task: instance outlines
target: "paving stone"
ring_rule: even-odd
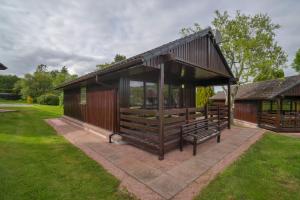
[[[209,164],[198,157],[193,158],[175,167],[167,172],[169,174],[174,177],[176,181],[181,182],[188,184],[193,181],[197,179],[201,174],[206,173],[204,172],[214,164],[211,163]]]
[[[165,198],[168,199],[172,198],[175,195],[187,186],[187,184],[182,182],[177,181],[174,177],[168,174],[163,174],[152,181],[148,184],[153,190],[157,192]]]
[[[95,160],[111,173],[120,179],[121,185],[126,187],[129,191],[135,193],[139,199],[153,200],[154,199],[168,199],[172,198],[179,199],[192,199],[212,178],[226,167],[226,163],[230,163],[234,159],[241,155],[243,151],[249,147],[249,143],[256,141],[261,133],[260,129],[234,127],[230,130],[224,130],[221,137],[221,143],[216,143],[216,140],[210,140],[198,146],[196,156],[192,156],[192,145],[186,145],[183,152],[176,150],[166,154],[164,161],[159,161],[156,155],[146,152],[129,145],[111,144],[106,140],[93,133],[59,119],[46,120],[51,125],[62,135],[73,144],[84,151],[90,157]]]

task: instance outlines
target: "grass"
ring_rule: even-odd
[[[270,199],[283,200],[300,199],[300,139],[279,135],[269,133],[251,148],[247,152],[244,156],[228,168],[206,187],[195,199],[200,200],[248,200],[259,200]]]
[[[119,190],[119,181],[104,169],[78,149],[74,147],[61,136],[57,135],[53,129],[44,122],[44,118],[51,118],[60,116],[63,108],[54,106],[45,106],[35,105],[32,107],[14,107],[19,112],[5,113],[0,113],[0,200],[8,200],[20,199],[24,200],[41,199],[45,200],[50,199],[62,199],[66,200],[70,199],[131,199],[130,195]]]

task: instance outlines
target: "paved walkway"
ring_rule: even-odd
[[[146,152],[129,145],[123,144],[109,144],[107,139],[74,125],[63,119],[51,119],[46,121],[55,128],[59,134],[61,134],[68,140],[76,146],[81,149],[90,157],[95,160],[121,181],[121,187],[126,187],[128,191],[134,193],[139,199],[192,199],[204,187],[220,172],[229,165],[262,136],[263,130],[259,129],[249,128],[234,127],[230,130],[224,130],[221,137],[221,143],[217,144],[215,139],[210,140],[198,146],[197,152],[197,156],[192,156],[192,145],[184,146],[184,151],[175,150],[165,155],[164,161],[159,161],[157,156]]]

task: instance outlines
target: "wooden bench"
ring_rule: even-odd
[[[197,145],[202,143],[214,137],[217,137],[217,141],[219,144],[220,140],[220,134],[221,134],[219,122],[214,122],[208,119],[203,119],[199,120],[196,120],[192,122],[190,122],[181,126],[180,141],[180,151],[184,150],[183,149],[183,142],[185,141],[189,143],[193,144],[193,155],[196,155],[197,147]]]

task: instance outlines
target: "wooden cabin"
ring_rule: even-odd
[[[195,108],[195,86],[227,85],[227,87],[235,81],[232,73],[216,41],[211,28],[204,30],[166,44],[112,65],[106,68],[85,75],[75,80],[66,83],[59,87],[64,90],[64,115],[83,121],[121,135],[123,140],[138,147],[158,154],[162,160],[165,152],[178,147],[179,143],[180,126],[188,121],[201,117],[212,117],[219,113],[220,120],[227,123],[229,113],[227,107]]]
[[[241,120],[257,124],[259,127],[278,132],[300,132],[300,75],[298,75],[282,78],[284,79],[278,79],[252,83],[239,86],[235,100],[234,115],[235,119]],[[210,99],[215,103],[224,103],[225,97],[223,92],[219,92]]]

